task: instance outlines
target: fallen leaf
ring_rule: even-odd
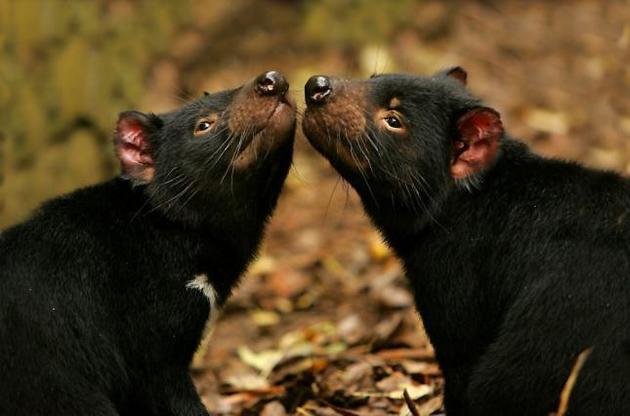
[[[269,273],[273,272],[276,268],[276,260],[272,257],[267,255],[263,255],[258,257],[250,267],[248,273],[251,275],[260,275]]]
[[[280,350],[266,350],[256,353],[251,350],[246,346],[242,346],[238,348],[237,353],[240,359],[246,364],[260,371],[265,376],[269,374],[275,365],[281,361],[284,355]]]
[[[268,403],[264,406],[259,416],[284,416],[287,414],[285,409],[281,402],[276,400]]]
[[[382,350],[375,353],[376,356],[384,360],[397,360],[406,359],[429,360],[435,360],[434,354],[431,350],[425,349],[411,349],[401,348],[397,349]]]
[[[399,372],[394,372],[394,373],[376,383],[376,387],[384,393],[384,396],[393,399],[402,399],[404,396],[404,391],[406,391],[411,399],[415,400],[433,393],[433,389],[431,386],[424,384],[417,384],[407,376]]]
[[[372,260],[379,262],[391,257],[392,254],[390,248],[382,240],[379,234],[371,239],[369,246],[369,254]]]
[[[352,396],[361,397],[381,397],[385,398],[401,400],[403,399],[404,392],[405,388],[414,401],[418,399],[432,394],[434,390],[431,386],[422,384],[417,386],[409,385],[402,389],[389,392],[362,392],[362,391],[351,393]]]
[[[417,387],[412,386],[408,386],[401,390],[397,390],[391,391],[387,393],[374,391],[370,392],[366,391],[358,391],[350,394],[353,396],[360,397],[384,397],[390,399],[402,400],[405,389],[408,391],[410,396],[415,400],[433,393],[433,389],[430,385],[422,384]]]
[[[351,385],[357,385],[361,380],[369,378],[372,376],[372,364],[362,361],[353,364],[349,366],[342,372],[341,377],[344,383]]]
[[[403,389],[403,395],[406,390],[409,396],[413,400],[417,400],[423,397],[433,394],[434,390],[431,386],[425,384],[413,385],[408,386]],[[392,397],[390,393],[390,398],[398,398],[396,397]],[[402,393],[400,397],[403,397]],[[394,393],[399,393],[397,392],[391,392]]]
[[[280,316],[276,312],[268,310],[254,310],[250,312],[250,317],[257,326],[264,327],[276,325],[280,320]]]
[[[275,307],[280,313],[285,314],[291,313],[294,309],[294,306],[290,299],[280,297],[275,300]]]
[[[295,358],[291,360],[284,361],[280,363],[273,369],[273,373],[270,375],[270,379],[275,383],[277,383],[289,376],[294,376],[301,373],[309,371],[315,373],[319,373],[327,368],[329,364],[328,360],[324,358],[317,358],[308,357],[304,358]]]
[[[241,404],[245,402],[249,402],[257,398],[256,395],[250,393],[244,392],[240,392],[238,393],[221,397],[220,404],[220,408],[225,411],[231,410],[236,406]]]
[[[443,405],[443,396],[437,396],[430,399],[417,407],[419,412],[421,416],[428,416],[432,414],[436,411],[441,409]]]
[[[402,321],[402,316],[400,313],[396,313],[380,321],[373,329],[374,336],[373,343],[382,343],[390,339],[395,332],[400,328]]]
[[[342,278],[347,278],[351,279],[353,278],[352,274],[347,271],[336,258],[329,256],[322,259],[322,263],[325,269],[332,274]]]
[[[376,292],[375,294],[377,301],[387,308],[391,308],[396,309],[408,307],[413,305],[414,301],[412,296],[410,292],[406,289],[394,286],[385,286]]]
[[[400,386],[405,386],[410,385],[413,383],[412,379],[400,372],[397,371],[384,378],[383,378],[376,383],[376,387],[380,390],[384,392],[388,392],[398,390],[402,390]]]
[[[296,414],[304,416],[315,416],[314,414],[307,410],[303,407],[299,407],[295,409]]]
[[[403,360],[400,364],[403,368],[407,374],[418,374],[432,376],[437,376],[441,375],[441,371],[439,367],[436,363],[431,363],[424,361],[419,361]]]
[[[341,337],[345,342],[349,344],[353,344],[357,343],[367,335],[367,329],[363,320],[356,314],[352,314],[344,318],[337,326],[338,332]]]
[[[348,349],[348,345],[342,342],[338,342],[327,345],[325,348],[325,353],[327,354],[334,355],[342,352]]]
[[[242,373],[238,374],[232,374],[224,380],[234,388],[238,390],[252,390],[261,389],[269,387],[268,381],[263,377],[257,374],[247,373]]]
[[[320,291],[311,290],[306,293],[298,298],[295,303],[295,308],[302,310],[311,308],[321,295]]]

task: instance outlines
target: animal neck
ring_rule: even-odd
[[[221,270],[221,274],[229,281],[236,279],[243,271],[254,256],[261,239],[266,218],[257,217],[258,212],[252,207],[241,215],[234,212],[226,212],[226,207],[222,210],[197,207],[198,212],[207,212],[202,215],[186,215],[187,211],[170,212],[156,209],[145,187],[133,187],[130,182],[118,178],[121,193],[120,200],[130,201],[130,207],[127,211],[130,223],[144,234],[144,238],[159,240],[159,244],[146,243],[164,251],[162,255],[179,258],[196,266],[202,272]],[[185,210],[195,209],[192,205]]]
[[[510,222],[510,210],[494,208],[494,204],[507,192],[514,192],[513,166],[518,163],[528,163],[527,147],[515,142],[506,145],[499,161],[487,172],[479,187],[470,190],[454,187],[446,196],[430,220],[423,218],[415,219],[411,214],[399,215],[383,220],[378,216],[373,218],[403,262],[410,285],[413,289],[417,305],[429,334],[440,357],[465,356],[472,359],[491,338],[498,327],[500,317],[518,287],[510,286],[522,282],[510,283],[502,281],[503,269],[509,267],[497,247],[502,239],[509,239],[505,224]]]
[[[400,257],[404,257],[408,250],[412,248],[420,235],[435,226],[439,227],[443,226],[438,219],[439,215],[448,196],[447,192],[439,192],[425,199],[416,205],[411,206],[393,197],[374,198],[372,193],[357,187],[364,207],[373,223],[382,233],[388,243],[397,253]]]
[[[510,166],[515,163],[521,164],[532,158],[537,158],[529,150],[525,144],[505,136],[495,163],[486,171],[465,186],[457,185],[452,182],[444,185],[442,189],[435,189],[427,193],[417,205],[411,207],[396,197],[389,198],[386,196],[374,198],[374,191],[370,191],[359,181],[354,185],[360,195],[364,208],[375,225],[384,235],[387,241],[402,258],[411,250],[417,249],[417,243],[427,236],[449,235],[453,226],[457,225],[458,221],[466,221],[466,217],[459,217],[464,213],[460,208],[468,206],[472,210],[473,205],[483,200],[489,189],[499,183],[509,181],[510,173]]]

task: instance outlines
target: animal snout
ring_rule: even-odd
[[[289,87],[289,85],[286,79],[282,73],[278,71],[268,71],[257,77],[255,81],[255,89],[258,94],[265,96],[281,95],[286,93]]]
[[[332,92],[332,84],[330,78],[326,76],[321,75],[317,75],[310,78],[305,85],[305,99],[308,104],[323,104],[328,98]]]

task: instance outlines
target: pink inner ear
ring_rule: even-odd
[[[454,145],[454,160],[451,169],[452,176],[455,178],[463,178],[480,171],[489,166],[493,161],[496,156],[499,141],[503,134],[503,126],[499,114],[493,109],[482,107],[470,111],[460,118],[457,125],[459,136]],[[464,144],[464,149],[460,150],[458,155],[457,141]]]
[[[154,173],[154,162],[150,152],[150,147],[145,135],[144,127],[140,121],[132,116],[121,116],[118,123],[116,131],[116,152],[121,162],[122,168],[124,173],[133,179],[148,182],[152,180]]]

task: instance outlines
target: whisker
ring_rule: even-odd
[[[370,194],[372,199],[377,207],[379,206],[378,202],[373,192],[363,168],[357,159],[353,149],[352,143],[350,139],[348,139],[347,135],[342,135],[343,138],[349,146],[350,154]]]
[[[330,210],[333,198],[338,186],[341,179],[341,175],[337,175],[337,180],[336,180],[331,193],[328,200],[327,206],[324,217],[324,223],[328,216],[329,210]]]
[[[148,212],[150,213],[162,208],[171,209],[166,205],[171,205],[174,201],[178,199],[183,195],[194,185],[194,181],[191,181],[183,190],[171,198],[166,201],[162,203],[157,205]]]
[[[362,141],[360,137],[356,142],[357,142],[357,146],[360,152],[366,161],[371,172],[374,174],[374,170],[369,156],[368,153],[368,149],[363,147],[363,139]]]
[[[236,148],[232,154],[228,163],[225,171],[220,180],[220,183],[223,183],[224,180],[228,174],[240,150],[241,145],[242,145],[245,134],[245,132],[239,136]]]

